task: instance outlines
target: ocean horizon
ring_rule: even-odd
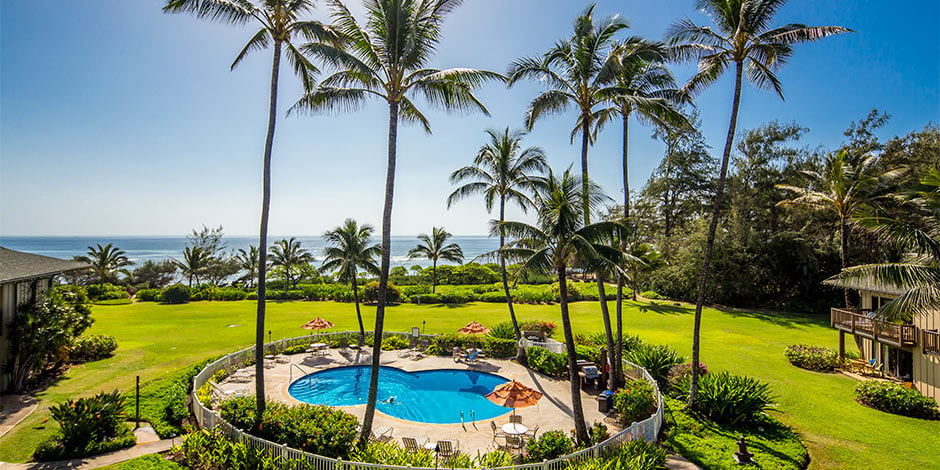
[[[186,236],[0,236],[0,246],[14,250],[63,259],[86,255],[90,245],[111,243],[122,250],[132,263],[139,264],[147,260],[160,261],[169,258],[179,259],[188,243]],[[462,248],[466,262],[498,249],[498,239],[483,235],[471,236],[455,236],[448,241],[457,244]],[[431,266],[431,261],[424,259],[408,259],[407,252],[418,244],[417,236],[391,236],[391,266]],[[294,236],[298,242],[314,256],[316,264],[323,261],[323,249],[328,245],[320,235]],[[234,253],[241,249],[248,249],[249,245],[257,245],[258,236],[223,236],[224,252]],[[268,241],[269,246],[274,242],[291,236],[269,236]],[[379,238],[373,238],[376,244],[380,242]]]

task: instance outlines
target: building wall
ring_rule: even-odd
[[[34,296],[38,299],[52,287],[52,278],[44,278],[33,281],[25,281],[0,284],[0,392],[7,390],[10,384],[10,377],[9,368],[12,364],[11,351],[12,345],[11,330],[18,306],[29,302]],[[35,287],[35,293],[32,292]]]

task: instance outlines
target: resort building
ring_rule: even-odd
[[[858,289],[861,298],[860,309],[831,308],[831,325],[839,330],[839,349],[840,359],[844,359],[846,334],[852,335],[867,369],[871,372],[878,372],[887,378],[901,382],[940,402],[940,310],[935,310],[926,315],[915,316],[911,321],[896,323],[878,321],[873,312],[904,291],[886,286],[867,285]]]
[[[11,329],[19,308],[26,304],[34,302],[44,293],[53,286],[53,277],[64,272],[88,268],[88,264],[21,252],[0,247],[0,391],[6,391],[10,384],[10,369],[12,358],[12,346]]]

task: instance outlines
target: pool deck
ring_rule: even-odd
[[[516,410],[516,414],[521,415],[524,424],[530,428],[539,427],[539,433],[550,430],[573,430],[569,380],[550,378],[509,360],[484,359],[473,365],[453,361],[451,357],[427,356],[418,359],[408,356],[399,356],[405,351],[383,351],[380,364],[408,371],[447,369],[460,369],[481,371],[500,375],[508,379],[514,379],[543,393],[537,405]],[[291,381],[309,373],[340,366],[371,364],[371,348],[362,351],[351,349],[329,349],[321,356],[306,353],[287,356],[281,355],[272,360],[265,360],[265,391],[267,399],[292,404],[300,404],[287,392]],[[489,421],[495,421],[498,427],[508,422],[510,413],[488,420],[462,424],[431,424],[403,420],[376,411],[373,428],[391,426],[393,439],[400,443],[403,436],[418,437],[426,436],[432,441],[444,439],[457,439],[461,452],[472,456],[497,448]],[[591,394],[581,392],[582,406],[587,426],[598,420],[606,424],[611,435],[620,429],[615,421],[598,411],[596,396],[600,390],[590,390]],[[243,369],[223,380],[220,386],[224,390],[251,394],[254,389],[253,368]],[[365,404],[340,408],[354,415],[361,421],[365,411]]]

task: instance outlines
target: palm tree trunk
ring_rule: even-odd
[[[844,271],[848,266],[847,254],[849,245],[850,228],[847,222],[847,216],[840,216],[840,253],[841,269]],[[847,287],[843,289],[844,291],[844,295],[845,307],[848,309],[852,308],[851,296],[848,288]]]
[[[436,265],[437,261],[436,259],[432,259],[432,293],[434,293],[436,289]]]
[[[588,117],[582,115],[582,137],[581,160],[582,194],[583,219],[585,225],[590,225],[590,205],[589,182],[588,157],[590,122]]]
[[[742,79],[742,63],[737,61],[735,72],[735,84],[730,122],[725,144],[719,178],[717,183],[714,204],[706,242],[705,251],[696,300],[696,308],[694,320],[692,352],[692,367],[690,391],[688,399],[688,408],[696,407],[697,402],[700,355],[700,340],[701,320],[706,284],[718,222],[731,149],[733,143],[741,95]]]
[[[354,295],[354,299],[359,326],[360,330],[360,334],[358,344],[361,348],[365,344],[364,331],[364,326],[361,314],[360,308],[358,292],[358,285],[357,280],[355,274],[353,274],[352,284],[353,284]]]
[[[386,186],[382,225],[382,245],[378,300],[376,312],[370,382],[366,409],[358,442],[358,446],[365,446],[368,442],[375,413],[383,327],[386,302],[386,290],[388,283],[390,256],[391,221],[394,191],[397,145],[397,138],[399,103],[395,101],[389,101],[388,152]]]
[[[624,110],[622,111],[623,129],[623,143],[622,147],[623,161],[623,173],[624,195],[624,219],[627,220],[630,216],[630,198],[629,169],[628,145],[629,129],[629,112]]]
[[[571,327],[568,309],[565,267],[561,266],[557,270],[559,286],[561,314],[567,357],[573,416],[577,443],[583,445],[589,442],[581,401],[580,388],[580,379],[577,373],[577,360],[573,335]]]
[[[276,40],[274,46],[270,95],[268,127],[264,151],[263,170],[263,189],[259,239],[258,294],[257,302],[255,351],[256,415],[260,424],[265,407],[264,368],[264,349],[266,281],[266,266],[268,221],[270,208],[271,158],[277,113],[277,96],[279,65],[281,53],[281,42]]]
[[[605,328],[606,343],[607,351],[607,361],[611,369],[616,360],[614,348],[613,335],[608,307],[606,299],[605,285],[605,277],[600,270],[597,274],[597,282],[600,306]],[[616,381],[612,370],[608,370],[607,365],[602,365],[602,370],[608,374],[608,388],[611,392],[616,389]]]
[[[501,251],[499,257],[501,272],[501,278],[512,325],[514,329],[516,344],[517,342],[517,350],[516,359],[521,363],[525,361],[524,350],[521,345],[520,341],[522,336],[514,311],[512,300],[508,285],[505,259]],[[499,244],[501,250],[505,244],[505,234],[502,225],[505,219],[505,195],[500,195],[500,210],[499,217],[500,229]]]
[[[615,376],[616,384],[619,387],[623,382],[622,362],[623,354],[623,328],[622,317],[623,295],[623,277],[618,274],[617,284],[616,317],[616,350],[615,359],[613,365],[613,375]]]

